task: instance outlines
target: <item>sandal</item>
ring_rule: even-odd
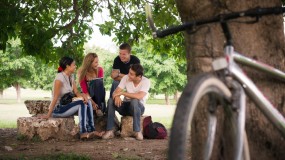
[[[86,132],[81,134],[80,135],[80,139],[83,140],[88,139],[89,135],[90,134]]]
[[[93,131],[92,133],[91,131],[88,137],[89,138],[95,138],[93,137],[101,138],[105,132],[105,131],[100,132],[96,131]]]
[[[96,115],[99,117],[103,116],[104,115],[102,111],[100,109],[96,109],[98,110],[94,110],[96,111]]]

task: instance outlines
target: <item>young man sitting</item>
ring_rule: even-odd
[[[144,106],[147,98],[150,85],[150,80],[143,76],[143,67],[139,64],[133,64],[129,70],[129,73],[122,78],[119,85],[114,92],[112,96],[108,101],[108,108],[107,106],[108,111],[107,132],[101,137],[104,139],[109,139],[114,137],[113,127],[114,125],[115,110],[117,110],[121,116],[133,116],[133,130],[135,133],[134,137],[138,140],[143,140],[143,136],[141,132],[140,123],[140,118],[143,113],[145,109]],[[121,95],[125,96],[123,102],[120,97]]]

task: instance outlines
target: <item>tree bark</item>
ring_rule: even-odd
[[[178,95],[179,97],[179,92],[177,90],[174,95],[174,99],[176,102],[177,103],[179,98]]]
[[[3,98],[3,90],[0,90],[0,98]]]
[[[17,82],[14,86],[16,90],[17,98],[17,102],[20,103],[21,101],[21,85],[18,83]]]
[[[268,64],[285,72],[285,53],[283,21],[282,15],[271,15],[262,17],[258,22],[253,24],[237,23],[236,21],[253,20],[248,18],[239,19],[228,24],[232,34],[235,50],[247,56]],[[246,127],[246,131],[248,136],[251,158],[260,160],[271,159],[285,159],[285,140],[277,130],[268,121],[251,101],[247,100]],[[185,36],[187,57],[187,68],[188,80],[191,80],[191,76],[203,72],[211,71],[211,64],[212,60],[219,56],[223,55],[224,37],[219,24],[212,24],[199,28],[196,33],[190,35],[185,32]],[[277,0],[268,1],[262,0],[253,0],[249,1],[243,0],[239,1],[231,0],[226,0],[222,1],[218,0],[176,0],[177,6],[182,22],[186,22],[196,19],[207,18],[220,13],[227,13],[233,11],[242,11],[250,8],[261,7],[267,7],[282,6],[281,1]],[[257,85],[260,89],[278,110],[285,116],[285,85],[284,83],[244,67],[247,74]],[[193,159],[200,159],[192,155]],[[192,148],[194,153],[195,148]]]
[[[166,93],[165,94],[165,99],[166,105],[170,105],[169,95]]]

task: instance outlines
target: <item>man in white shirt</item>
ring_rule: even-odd
[[[129,70],[129,73],[122,78],[119,85],[114,92],[112,96],[108,101],[108,113],[107,132],[103,135],[102,139],[109,139],[114,137],[113,127],[114,125],[115,109],[123,116],[133,116],[133,130],[135,133],[134,137],[138,140],[143,140],[143,136],[141,132],[140,123],[140,118],[143,113],[145,109],[144,106],[147,98],[150,85],[150,80],[143,76],[143,67],[139,64],[132,64]],[[121,95],[125,96],[123,102],[120,97]]]

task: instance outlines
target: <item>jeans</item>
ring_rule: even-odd
[[[106,112],[106,102],[105,98],[106,94],[104,85],[103,78],[99,78],[99,79],[92,80],[87,83],[88,85],[88,92],[92,99],[98,106],[100,110],[104,113]]]
[[[131,100],[127,102],[123,102],[121,106],[119,107],[117,107],[114,103],[114,101],[111,97],[108,101],[108,108],[107,106],[108,112],[107,129],[108,131],[113,129],[114,126],[115,110],[119,112],[120,115],[125,116],[133,116],[133,131],[138,132],[141,130],[140,125],[140,119],[141,115],[143,115],[145,109],[142,103],[137,99],[131,99]]]
[[[82,102],[81,100],[79,101],[72,102],[66,105],[59,105],[55,108],[53,112],[52,117],[59,118],[65,118],[73,115],[76,113],[78,113],[79,121],[80,133],[90,132],[95,131],[93,114],[93,110],[92,105],[90,99],[87,104],[87,105]]]
[[[115,90],[118,86],[120,82],[121,81],[117,81],[113,80],[112,85],[110,91],[110,97],[108,98],[112,98],[112,95]]]

